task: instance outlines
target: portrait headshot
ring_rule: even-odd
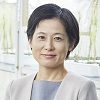
[[[95,83],[93,81],[86,77],[73,72],[68,70],[66,66],[65,67],[64,62],[68,60],[69,56],[77,46],[79,44],[80,38],[80,31],[78,22],[76,18],[72,12],[66,8],[60,7],[59,5],[52,3],[48,3],[39,6],[33,11],[28,20],[27,31],[26,30],[28,42],[33,57],[36,61],[38,64],[38,68],[39,68],[37,72],[34,72],[28,75],[23,76],[19,78],[12,80],[9,84],[7,88],[5,96],[5,100],[99,100],[97,94]]]

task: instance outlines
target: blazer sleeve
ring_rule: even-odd
[[[89,81],[85,81],[81,88],[79,92],[78,99],[79,100],[99,100],[97,96],[96,89],[95,85],[92,81],[88,80]]]
[[[5,100],[10,100],[11,90],[11,86],[13,82],[12,80],[7,87],[5,95]]]

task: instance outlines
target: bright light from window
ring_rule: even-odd
[[[0,0],[0,2],[11,3],[16,3],[18,1],[16,0]]]
[[[16,0],[7,0],[8,3],[16,3],[18,1]]]

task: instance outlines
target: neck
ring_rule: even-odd
[[[40,65],[39,70],[35,79],[36,80],[42,80],[55,81],[59,81],[63,80],[63,79],[67,73],[67,70],[63,67],[65,66],[62,66],[54,68],[49,68],[41,66]]]

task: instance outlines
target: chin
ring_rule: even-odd
[[[52,63],[42,63],[38,65],[48,68],[55,68],[55,66],[58,66],[56,64]]]

